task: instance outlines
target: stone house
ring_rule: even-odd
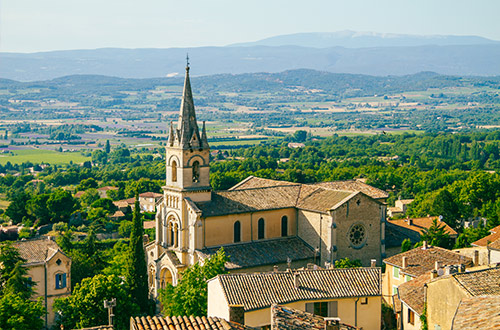
[[[365,265],[370,265],[371,259],[381,260],[385,255],[385,226],[387,193],[356,180],[303,184],[250,177],[226,191],[212,191],[209,178],[210,164],[210,153],[205,126],[200,130],[197,123],[189,76],[189,67],[187,67],[178,123],[176,127],[171,123],[166,149],[166,179],[162,198],[156,203],[156,239],[146,247],[151,295],[157,297],[157,290],[169,283],[177,284],[180,271],[191,265],[208,257],[223,246],[230,258],[227,268],[233,271],[260,271],[271,270],[275,264],[281,269],[289,267],[302,267],[312,262],[321,265],[329,264],[341,258],[359,259]]]
[[[227,318],[235,309],[244,309],[244,324],[253,327],[267,327],[271,325],[271,306],[276,303],[286,308],[292,308],[320,316],[340,318],[340,322],[368,330],[379,330],[381,325],[381,270],[377,266],[368,268],[330,269],[276,271],[264,273],[228,274],[219,275],[208,281],[208,316]]]
[[[71,295],[71,259],[63,253],[57,244],[50,238],[43,238],[19,241],[13,242],[14,247],[18,249],[21,257],[27,261],[22,265],[28,269],[28,277],[36,283],[34,298],[42,297],[44,305],[48,311],[45,317],[45,326],[50,327],[55,324],[55,313],[52,307],[55,299]]]
[[[139,201],[141,209],[141,212],[155,212],[156,210],[156,205],[159,200],[163,197],[163,194],[156,193],[152,192],[145,192],[147,193],[143,193],[139,194]]]

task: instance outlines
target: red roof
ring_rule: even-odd
[[[150,192],[147,192],[139,194],[139,197],[150,198],[155,198],[162,197],[163,195],[159,193]]]
[[[389,223],[415,231],[421,234],[424,232],[424,229],[429,229],[432,224],[434,219],[438,219],[437,215],[432,217],[415,218],[407,219],[387,220]],[[438,220],[439,227],[444,225],[444,229],[447,234],[451,236],[457,236],[458,234],[456,231],[444,222]],[[411,224],[409,223],[411,219]]]
[[[500,224],[499,226],[492,228],[490,231],[491,234],[476,241],[470,244],[473,246],[486,246],[490,243],[498,240],[499,238],[500,240]]]

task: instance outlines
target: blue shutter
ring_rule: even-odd
[[[66,273],[65,273],[63,274],[62,275],[62,288],[66,288]]]
[[[61,288],[59,287],[60,279],[60,274],[56,274],[55,279],[56,289],[57,289]]]

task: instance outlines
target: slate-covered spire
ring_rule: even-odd
[[[199,148],[200,142],[200,136],[198,126],[196,120],[195,110],[189,76],[189,58],[187,58],[187,62],[184,86],[178,125],[179,137],[179,146],[183,149]]]
[[[168,146],[172,147],[174,145],[176,132],[174,134],[174,128],[173,123],[171,120],[170,125],[168,140]]]

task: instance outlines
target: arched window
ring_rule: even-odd
[[[258,221],[258,239],[264,239],[265,237],[265,222],[263,218],[260,218]]]
[[[281,236],[283,237],[287,237],[288,235],[288,219],[286,215],[281,218]]]
[[[234,224],[234,231],[233,236],[235,244],[236,243],[241,241],[241,225],[240,221],[236,221]]]
[[[175,160],[173,162],[172,160],[171,166],[172,182],[177,182],[177,164]]]
[[[192,180],[193,182],[197,182],[199,181],[200,171],[200,165],[198,161],[194,161],[192,165]]]

